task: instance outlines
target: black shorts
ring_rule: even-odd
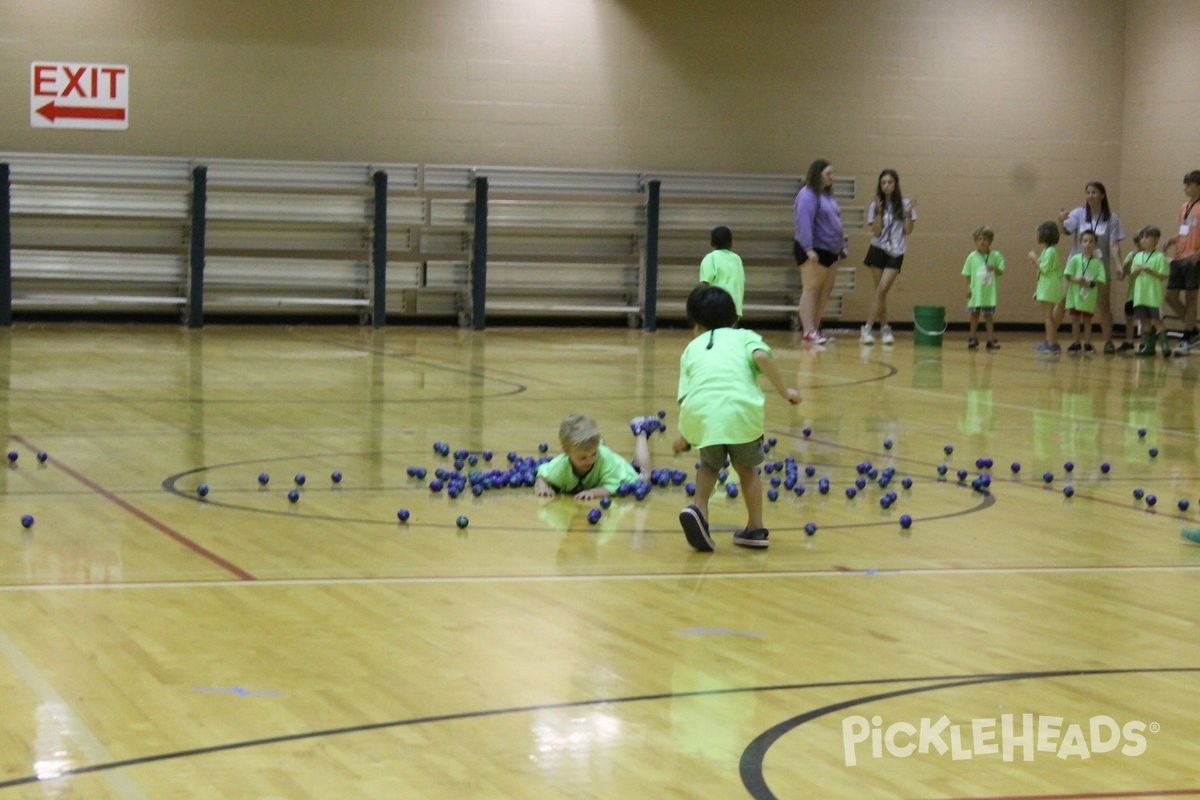
[[[901,270],[904,258],[904,254],[896,255],[892,255],[877,246],[870,245],[863,262],[865,266],[876,269],[893,269],[897,271]]]
[[[829,267],[835,264],[839,259],[839,254],[834,252],[817,248],[813,248],[817,255],[819,264],[824,267]],[[807,263],[808,260],[806,251],[802,249],[798,242],[793,241],[793,251],[797,266]]]
[[[1187,263],[1187,261],[1181,259],[1171,261],[1169,274],[1166,289],[1193,291],[1200,289],[1200,265]]]

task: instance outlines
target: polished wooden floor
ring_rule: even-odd
[[[712,500],[717,553],[692,553],[677,525],[684,487],[657,488],[644,500],[620,499],[592,526],[586,505],[508,488],[454,498],[427,490],[434,468],[451,466],[431,445],[534,456],[569,411],[593,413],[615,449],[631,452],[630,417],[665,408],[671,429],[682,331],[352,328],[21,325],[0,334],[0,404],[14,461],[0,475],[0,799],[67,798],[1069,798],[1200,796],[1200,548],[1179,536],[1200,523],[1200,452],[1195,408],[1200,359],[1037,358],[1032,335],[1006,334],[999,352],[968,352],[960,334],[940,347],[860,347],[850,334],[817,352],[784,331],[765,332],[784,374],[804,392],[799,408],[767,396],[772,458],[815,467],[805,492],[766,503],[770,550],[733,548],[729,535],[745,518],[740,498]],[[859,462],[896,467],[897,504],[882,509],[877,483],[847,499]],[[692,471],[694,457],[672,457],[669,437],[654,438],[655,465]],[[981,458],[994,459],[990,492],[971,489]],[[295,504],[286,497],[298,472],[308,477]]]

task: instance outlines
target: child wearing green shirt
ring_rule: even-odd
[[[764,373],[780,395],[793,406],[801,402],[798,390],[787,387],[770,356],[770,349],[758,333],[734,327],[738,319],[732,296],[721,287],[702,285],[693,290],[687,301],[687,316],[697,335],[681,354],[678,399],[680,406],[679,437],[674,446],[676,453],[698,448],[701,462],[696,478],[696,502],[683,509],[679,518],[688,542],[697,551],[710,552],[715,548],[708,523],[708,502],[727,457],[739,479],[748,514],[747,526],[733,534],[734,545],[764,549],[769,543],[769,532],[763,525],[761,480],[755,468],[765,459],[762,446],[765,399],[757,378]]]
[[[1063,265],[1055,246],[1060,238],[1058,225],[1053,221],[1046,221],[1039,225],[1036,232],[1037,242],[1042,248],[1041,252],[1031,251],[1028,255],[1031,264],[1039,270],[1035,298],[1043,307],[1046,340],[1034,349],[1038,352],[1056,354],[1061,353],[1061,347],[1058,342],[1058,329],[1061,323],[1063,310],[1061,304],[1064,295],[1063,280]]]
[[[635,437],[635,455],[633,464],[603,444],[599,426],[592,417],[581,414],[569,414],[560,426],[559,435],[563,453],[538,467],[535,488],[535,495],[546,497],[561,493],[573,494],[575,500],[588,501],[615,494],[620,485],[639,481],[639,473],[649,478],[651,471],[648,435],[656,430],[665,429],[656,417],[638,417],[631,424]]]
[[[701,262],[699,279],[700,283],[724,288],[733,298],[737,315],[741,318],[744,293],[744,268],[741,258],[732,251],[732,233],[728,227],[718,226],[711,231],[710,242],[713,249]]]
[[[1164,298],[1165,283],[1170,276],[1170,266],[1164,254],[1156,249],[1162,232],[1152,225],[1141,230],[1135,240],[1139,248],[1132,261],[1129,274],[1133,283],[1133,312],[1136,319],[1141,320],[1144,334],[1143,343],[1135,353],[1140,356],[1154,356],[1156,340],[1160,346],[1164,357],[1170,357],[1171,351],[1161,311]]]
[[[980,318],[984,318],[987,340],[986,346],[988,350],[999,349],[1000,345],[994,334],[994,313],[998,296],[998,280],[1005,270],[1004,258],[999,251],[993,251],[994,231],[986,226],[981,226],[972,233],[977,248],[968,255],[961,274],[968,278],[968,311],[970,315],[968,348],[975,349],[979,344],[976,334]]]
[[[1069,258],[1064,274],[1067,282],[1066,309],[1071,318],[1074,341],[1068,348],[1068,353],[1077,354],[1082,350],[1086,355],[1094,355],[1095,349],[1091,343],[1092,329],[1092,319],[1096,309],[1098,293],[1096,287],[1106,283],[1104,264],[1096,250],[1098,238],[1094,231],[1086,230],[1080,234],[1081,251]]]

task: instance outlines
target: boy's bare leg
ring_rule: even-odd
[[[741,491],[748,513],[747,532],[764,528],[763,519],[762,483],[761,477],[753,466],[747,467],[734,465],[741,484]]]
[[[635,450],[633,462],[634,466],[639,469],[644,480],[649,481],[652,470],[651,463],[651,459],[648,442],[648,436],[644,431],[635,435]]]
[[[715,487],[718,476],[717,472],[703,463],[697,472],[696,481],[696,491],[694,504],[700,511],[706,521],[709,519],[709,500]]]

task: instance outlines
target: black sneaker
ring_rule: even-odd
[[[971,337],[968,342],[968,348],[973,349],[978,348],[979,342],[977,338]]]
[[[688,542],[695,550],[702,552],[713,552],[715,548],[709,529],[708,524],[698,507],[694,505],[689,505],[679,513],[679,519]]]
[[[1000,344],[997,339],[990,339],[986,344],[986,349],[991,350],[995,350],[1000,349]]]
[[[1089,355],[1094,355],[1096,351],[1094,347],[1091,343],[1086,343],[1083,348],[1084,354]]]
[[[1076,354],[1080,353],[1082,349],[1082,345],[1078,342],[1072,343],[1067,349],[1068,354]]]
[[[1113,342],[1111,340],[1105,342],[1103,349],[1104,354],[1109,355],[1116,353],[1116,348]]]
[[[1135,343],[1128,341],[1122,341],[1118,348],[1117,347],[1118,352],[1125,352],[1131,350],[1135,348]]]
[[[769,544],[769,531],[766,529],[748,530],[743,529],[736,532],[733,537],[733,543],[740,546],[758,548],[766,548]]]

